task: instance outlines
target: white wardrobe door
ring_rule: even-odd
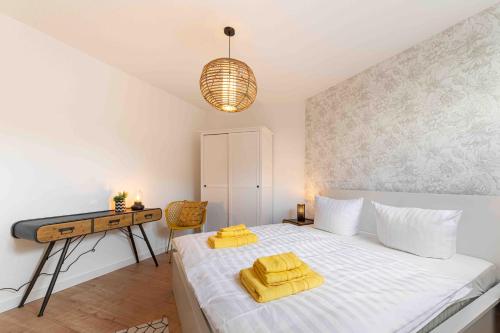
[[[228,138],[228,134],[218,134],[216,135],[204,135],[203,140],[202,173],[202,181],[201,196],[203,201],[208,201],[207,214],[207,220],[205,228],[206,231],[214,231],[224,227],[228,226]]]
[[[259,176],[259,134],[256,132],[244,132],[240,133],[230,133],[229,150],[230,165],[229,178],[230,185],[229,220],[230,225],[234,225],[243,223],[249,226],[254,226],[259,224]]]

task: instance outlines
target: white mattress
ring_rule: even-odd
[[[307,227],[297,227],[289,224],[258,226],[251,229],[259,235],[260,243],[238,248],[213,250],[208,247],[206,240],[211,233],[188,235],[176,238],[173,243],[181,257],[187,279],[212,329],[218,332],[416,332],[451,305],[480,295],[490,288],[496,281],[494,265],[483,260],[458,254],[447,260],[424,258],[384,247],[371,235],[360,235],[352,237],[341,236]],[[250,267],[256,258],[287,251],[293,251],[314,269],[325,277],[325,283],[318,288],[271,302],[261,304],[254,301],[239,283],[238,274],[242,268]]]

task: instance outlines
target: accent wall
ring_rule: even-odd
[[[306,105],[305,174],[307,199],[311,200],[314,195],[332,189],[346,189],[409,192],[492,195],[500,195],[500,5],[496,5],[397,55],[308,99]]]

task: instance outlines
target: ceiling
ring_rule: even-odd
[[[0,0],[0,11],[91,55],[203,108],[209,108],[199,93],[198,81],[203,65],[214,58],[227,56],[227,38],[223,33],[223,26],[230,25],[236,29],[236,35],[232,40],[232,56],[249,64],[255,72],[259,88],[258,99],[260,104],[280,102],[307,98],[381,61],[406,49],[498,2],[497,0],[316,0],[247,1],[221,0],[61,0]]]

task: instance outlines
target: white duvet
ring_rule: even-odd
[[[211,250],[205,241],[210,233],[183,236],[175,239],[175,245],[181,256],[188,281],[192,287],[200,306],[213,330],[218,332],[414,332],[421,328],[438,313],[457,301],[471,296],[470,280],[448,276],[422,267],[402,258],[399,251],[364,247],[352,237],[343,237],[310,228],[283,224],[256,227],[251,229],[259,236],[259,243],[239,248]],[[242,268],[250,267],[256,258],[288,251],[292,251],[319,273],[325,277],[325,283],[318,288],[268,303],[256,303],[239,283],[238,274]]]

